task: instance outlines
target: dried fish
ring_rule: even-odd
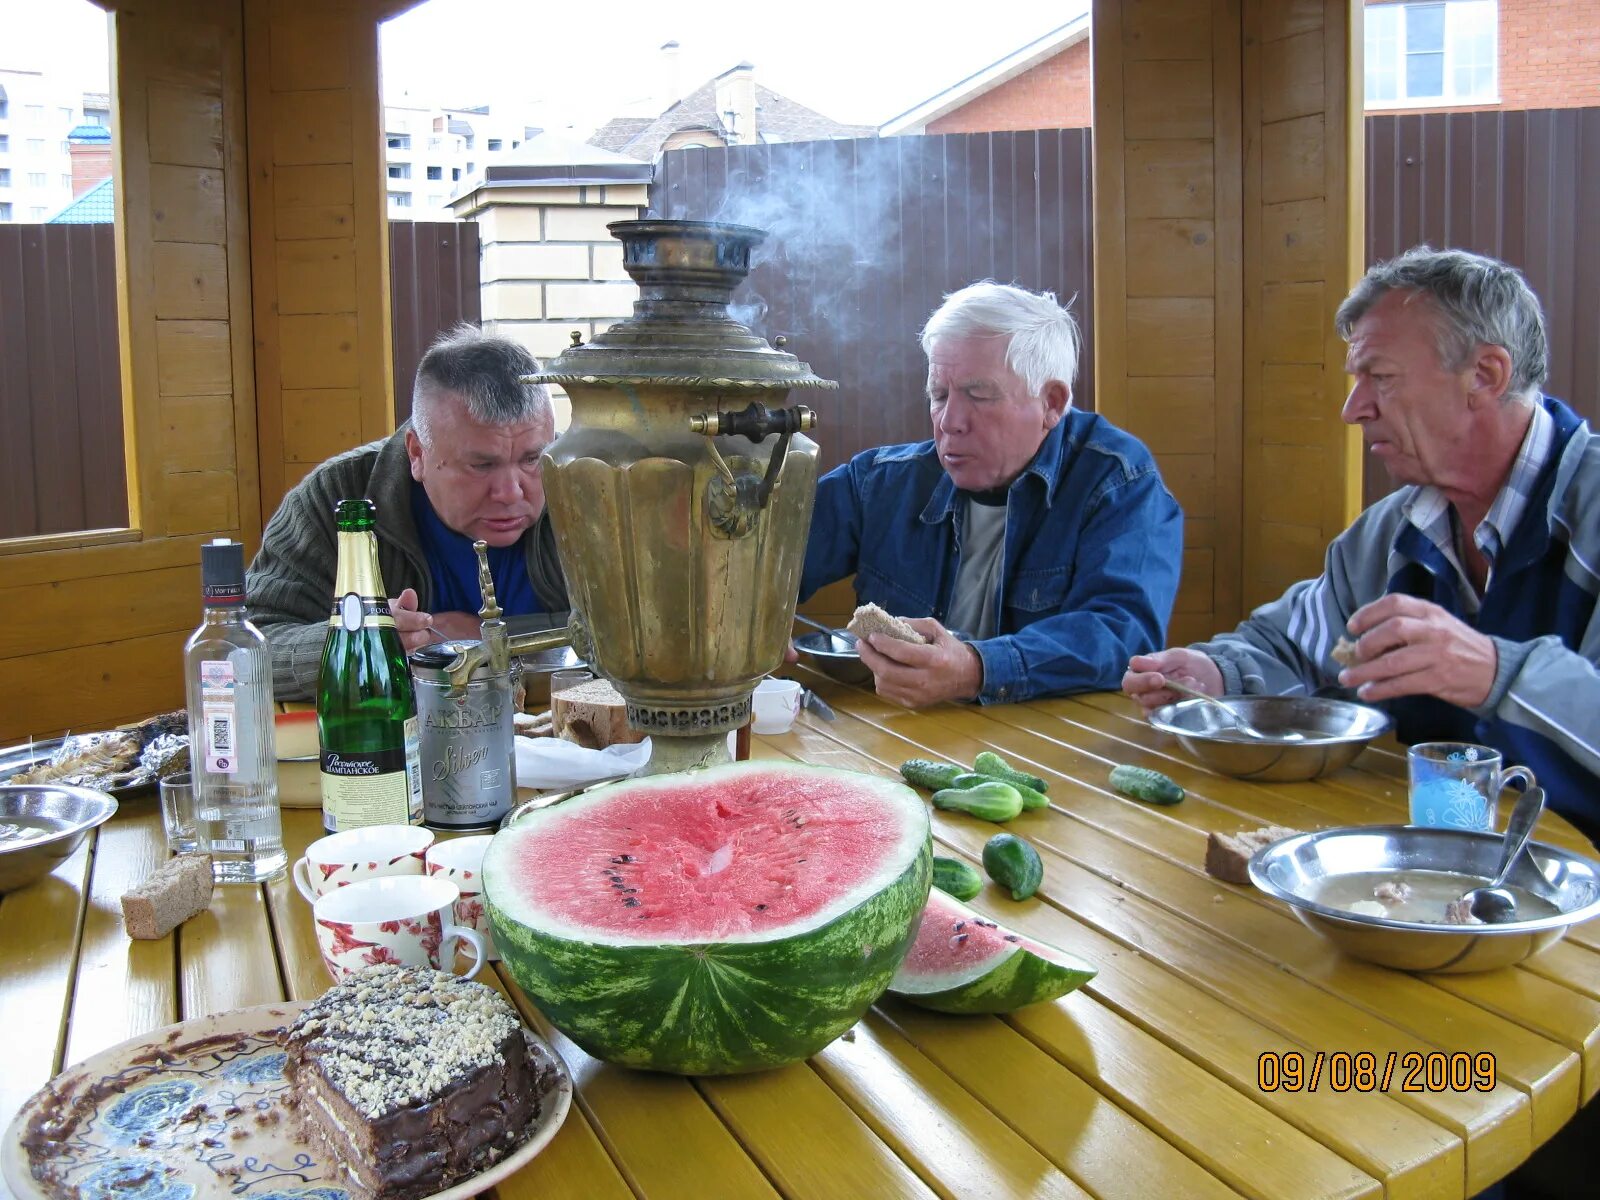
[[[51,782],[97,786],[91,780],[129,770],[136,762],[143,747],[137,736],[130,732],[111,732],[68,737],[47,762],[12,775],[9,783],[34,784]]]

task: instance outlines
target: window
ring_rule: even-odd
[[[110,127],[110,114],[107,109],[85,108],[84,113],[84,123],[104,127]]]
[[[451,177],[452,181],[459,181],[461,174],[461,168],[451,168]]]
[[[388,148],[398,150],[406,150],[410,149],[410,138],[408,134],[388,134],[386,138]]]
[[[388,193],[388,200],[391,205],[401,208],[410,207],[412,202],[412,198],[410,192],[398,192],[392,191]]]
[[[62,154],[70,154],[71,150],[71,146],[69,141],[63,140],[60,144],[60,150]]]
[[[43,188],[47,186],[47,177],[45,173],[41,172],[33,172],[28,174],[28,183],[30,187],[37,188]]]
[[[36,155],[44,153],[44,139],[31,138],[27,140],[27,149],[30,154]]]
[[[24,114],[28,122],[34,124],[42,124],[44,120],[44,106],[37,104],[24,105]]]
[[[75,117],[75,110],[70,107],[61,107],[60,111],[62,118],[69,126],[77,124]]]
[[[487,139],[487,150],[492,152],[501,150],[502,145],[502,139]]]
[[[0,152],[9,152],[10,148],[8,134],[0,134]]]
[[[1447,0],[1443,2],[1392,4],[1365,8],[1365,97],[1369,107],[1399,107],[1492,102],[1497,98],[1496,59],[1497,3],[1493,0]]]
[[[0,99],[0,119],[4,119],[8,117],[9,111],[9,101],[6,99]]]
[[[35,206],[30,208],[31,220],[35,222],[44,222],[48,209],[42,206]]]
[[[387,172],[388,178],[399,180],[407,179],[411,178],[410,164],[402,163],[391,163],[387,165]]]
[[[439,166],[428,166],[426,169],[426,179],[436,181],[442,179],[442,168]]]
[[[12,205],[8,202],[0,202],[0,221],[6,221],[8,222],[12,220]]]
[[[0,187],[7,187],[11,186],[11,172],[9,168],[0,168]]]
[[[70,189],[72,185],[72,178],[70,174],[62,174],[60,177],[60,183],[62,188]]]

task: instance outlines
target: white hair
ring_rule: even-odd
[[[419,362],[414,383],[411,423],[423,446],[431,445],[432,406],[449,393],[461,397],[473,419],[485,424],[506,425],[553,415],[547,387],[524,382],[523,377],[539,372],[540,364],[524,346],[510,340],[488,335],[466,322],[440,335]]]
[[[949,294],[930,317],[919,335],[924,354],[930,353],[934,343],[944,338],[1007,336],[1006,364],[1025,384],[1030,394],[1038,397],[1049,383],[1059,381],[1071,391],[1080,352],[1081,336],[1074,318],[1051,292],[1038,293],[984,279]]]

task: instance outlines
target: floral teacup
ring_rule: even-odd
[[[324,962],[335,981],[378,962],[451,970],[455,955],[445,953],[445,944],[458,939],[472,948],[472,963],[465,976],[474,976],[486,960],[484,941],[475,930],[455,924],[450,917],[460,890],[446,879],[434,877],[402,876],[363,880],[322,894],[313,904],[316,933]]]
[[[308,903],[314,903],[320,895],[359,881],[382,877],[423,875],[423,857],[433,842],[435,836],[430,830],[417,826],[390,824],[361,827],[328,835],[310,844],[304,857],[295,862],[292,873],[295,884]]]
[[[429,875],[447,879],[459,888],[460,896],[454,908],[456,923],[476,930],[483,938],[491,962],[499,959],[484,901],[481,864],[492,835],[477,835],[436,842],[425,854],[426,871]]]

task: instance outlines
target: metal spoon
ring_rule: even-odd
[[[794,615],[794,620],[827,634],[831,637],[830,647],[836,650],[841,647],[847,651],[855,649],[855,637],[847,631],[833,628],[797,612]]]
[[[1218,698],[1198,689],[1168,677],[1165,681],[1167,687],[1174,691],[1206,702],[1220,709],[1227,714],[1235,727],[1241,732],[1254,739],[1267,741],[1290,742],[1304,740],[1304,735],[1295,730],[1285,730],[1275,734],[1269,734],[1259,730],[1234,708]]]
[[[1503,854],[1498,874],[1489,885],[1471,889],[1461,899],[1468,901],[1472,915],[1485,923],[1503,923],[1516,920],[1516,900],[1514,895],[1502,885],[1530,839],[1533,828],[1542,812],[1545,801],[1544,789],[1531,785],[1519,797],[1510,816],[1504,837]]]

